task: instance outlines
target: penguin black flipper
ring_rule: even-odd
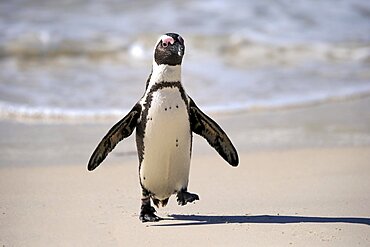
[[[137,103],[132,109],[123,119],[118,122],[111,128],[98,145],[91,156],[87,167],[90,172],[100,165],[101,162],[105,159],[109,152],[111,152],[117,144],[119,142],[125,138],[131,135],[134,130],[136,126],[141,113],[141,106]]]
[[[226,134],[217,123],[199,109],[191,98],[189,96],[189,111],[191,126],[191,130],[195,133],[205,138],[212,147],[232,166],[238,166],[239,160],[237,152],[235,148],[230,140]]]

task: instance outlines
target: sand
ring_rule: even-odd
[[[189,190],[199,193],[201,200],[181,208],[172,197],[168,207],[158,209],[158,214],[167,219],[158,223],[149,223],[143,224],[137,219],[140,203],[140,191],[138,183],[136,162],[128,162],[123,165],[113,164],[106,164],[92,173],[87,172],[84,166],[46,166],[1,168],[0,245],[5,246],[145,246],[203,246],[207,245],[218,246],[369,246],[370,242],[370,211],[369,148],[343,148],[335,149],[245,153],[241,154],[242,165],[237,168],[228,167],[217,155],[197,157],[193,160]]]
[[[96,171],[88,173],[86,166],[89,155],[110,124],[85,125],[73,124],[27,124],[10,121],[0,121],[1,144],[0,173],[0,246],[242,246],[370,246],[370,147],[366,145],[353,145],[347,140],[346,145],[333,145],[337,137],[327,136],[321,140],[328,140],[325,145],[290,145],[268,146],[262,144],[251,147],[248,139],[242,138],[248,133],[254,133],[258,124],[266,120],[264,114],[237,116],[240,119],[257,121],[241,131],[240,122],[232,123],[232,116],[216,117],[228,132],[238,148],[241,162],[239,167],[233,168],[227,164],[199,138],[195,138],[194,155],[192,162],[189,190],[200,195],[200,201],[183,207],[177,205],[173,196],[167,207],[158,209],[158,215],[166,219],[157,223],[141,223],[138,218],[140,203],[137,160],[132,138],[121,144]],[[284,112],[270,119],[276,126],[287,126],[277,119],[302,115],[314,113],[317,117],[323,108],[315,108]],[[341,110],[343,121],[334,118],[335,126],[344,126],[346,117],[356,118],[356,111],[345,111]],[[323,137],[326,130],[321,128],[315,135]],[[362,130],[366,133],[367,129],[361,125],[355,134]]]

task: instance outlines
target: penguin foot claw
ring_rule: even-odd
[[[157,222],[161,220],[163,220],[163,218],[159,217],[156,214],[155,216],[156,209],[155,211],[154,207],[148,206],[142,206],[139,218],[140,219],[142,223],[149,222]]]
[[[196,194],[190,193],[186,191],[182,191],[177,194],[177,201],[179,205],[183,206],[196,200],[199,200],[199,196]]]

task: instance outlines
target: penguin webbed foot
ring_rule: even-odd
[[[178,192],[177,197],[177,201],[179,205],[183,206],[187,204],[188,203],[194,202],[195,200],[199,200],[199,196],[196,194],[190,193],[186,191],[182,190],[183,191]]]
[[[147,213],[145,214],[140,214],[139,220],[140,219],[142,223],[149,222],[157,222],[162,220],[164,219],[158,216],[153,213]]]
[[[140,219],[142,223],[149,222],[157,222],[161,220],[163,220],[164,219],[160,217],[155,214],[156,211],[155,208],[149,205],[142,205],[140,214],[139,219]]]
[[[150,196],[150,192],[144,188],[142,188],[142,201],[140,214],[139,218],[142,223],[147,222],[157,222],[163,219],[159,217],[155,214],[156,211],[154,207],[151,206]],[[158,204],[159,203],[159,199],[158,201],[154,199],[153,201]]]

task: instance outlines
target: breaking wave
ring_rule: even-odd
[[[287,0],[249,1],[240,0],[222,1],[162,1],[153,6],[145,0],[140,0],[133,3],[129,1],[79,1],[53,3],[37,0],[0,1],[0,97],[0,118],[7,119],[61,120],[74,119],[105,119],[124,115],[142,95],[151,66],[153,45],[160,33],[171,31],[179,32],[186,41],[186,56],[184,61],[183,82],[185,89],[203,109],[212,112],[226,112],[282,109],[368,96],[370,92],[370,24],[370,4],[361,0],[340,1],[324,0],[312,3],[310,1],[293,3]],[[166,21],[158,20],[164,11]]]

